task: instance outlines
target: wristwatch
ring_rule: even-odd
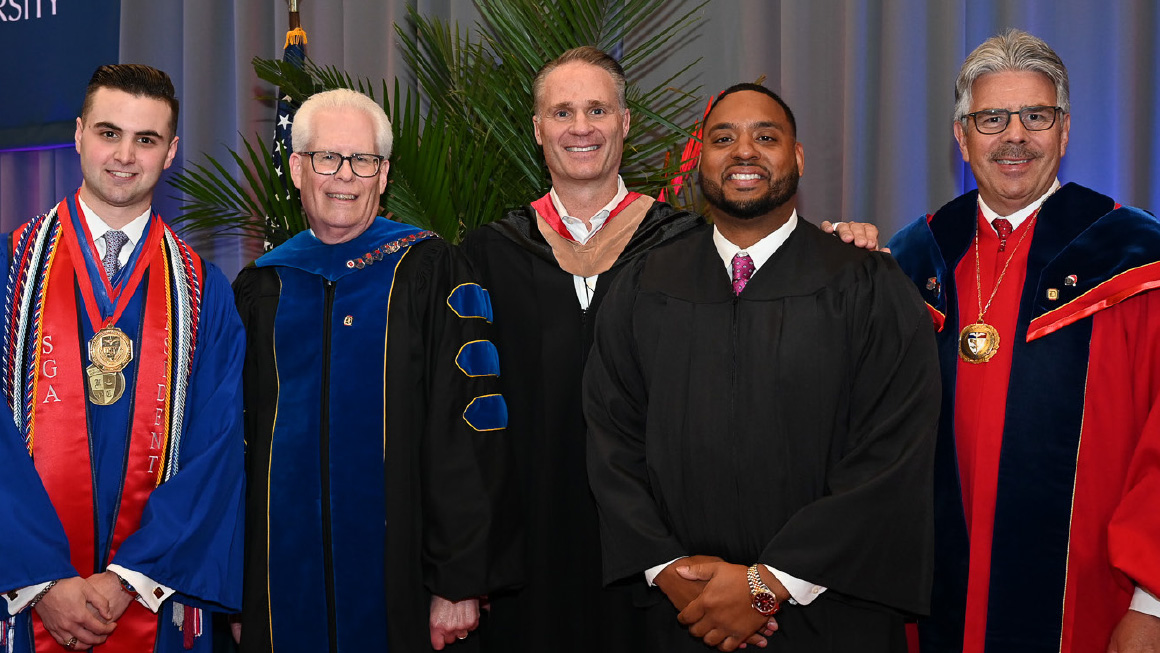
[[[117,576],[120,582],[122,589],[127,593],[134,599],[137,599],[138,593],[132,585],[125,579],[118,574]]]
[[[779,611],[781,604],[776,596],[762,580],[759,571],[759,566],[755,564],[748,568],[747,578],[752,600],[752,607],[762,615],[771,616]]]

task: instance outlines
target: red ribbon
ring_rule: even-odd
[[[85,579],[92,575],[97,543],[88,426],[85,420],[87,395],[73,279],[77,279],[94,331],[103,325],[76,234],[64,202],[58,207],[63,239],[48,268],[43,313],[37,327],[36,379],[29,428],[36,467],[69,540],[72,565]],[[121,398],[135,403],[121,503],[112,536],[110,560],[124,540],[138,529],[145,504],[161,477],[169,435],[169,380],[172,376],[170,348],[173,326],[170,312],[168,268],[160,241],[164,227],[156,216],[128,284],[116,295],[114,315],[103,324],[115,324],[147,270],[152,267],[144,309],[143,341],[139,345],[134,396]],[[117,622],[117,629],[96,651],[112,653],[153,650],[158,618],[135,600]],[[34,614],[36,653],[59,653],[61,649]]]

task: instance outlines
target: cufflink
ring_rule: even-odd
[[[1057,301],[1060,295],[1059,290],[1055,288],[1048,288],[1046,292],[1046,296],[1048,300],[1053,301]]]

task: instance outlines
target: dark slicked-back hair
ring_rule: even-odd
[[[176,96],[174,86],[169,76],[163,71],[146,65],[136,64],[114,64],[99,66],[94,72],[88,84],[81,113],[82,121],[91,109],[94,93],[101,88],[116,89],[140,97],[146,97],[160,100],[168,104],[171,110],[170,127],[171,137],[176,135],[179,110],[179,102]]]
[[[709,112],[710,115],[714,107],[724,98],[732,94],[743,91],[752,91],[764,94],[776,101],[783,109],[786,114],[791,130],[792,135],[796,140],[796,120],[794,114],[786,102],[775,92],[762,85],[753,83],[738,83],[724,90],[715,97]],[[706,116],[706,125],[708,125],[708,113]]]
[[[617,60],[610,55],[593,46],[582,46],[566,51],[555,59],[545,64],[537,73],[533,81],[533,111],[538,113],[546,77],[552,72],[562,65],[575,62],[589,64],[606,71],[611,77],[617,90],[619,104],[622,111],[627,108],[625,89],[626,84],[624,70]]]

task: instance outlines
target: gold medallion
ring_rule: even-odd
[[[121,330],[112,326],[108,326],[96,332],[88,345],[90,361],[103,372],[121,372],[133,358],[133,347],[131,339]]]
[[[959,353],[962,360],[971,363],[984,363],[990,360],[999,349],[999,335],[997,330],[992,326],[980,321],[969,325],[962,329],[960,336],[960,342]]]
[[[120,371],[110,372],[104,371],[94,364],[86,368],[88,392],[88,396],[91,402],[96,405],[107,406],[116,403],[124,393],[126,383],[124,375]]]

